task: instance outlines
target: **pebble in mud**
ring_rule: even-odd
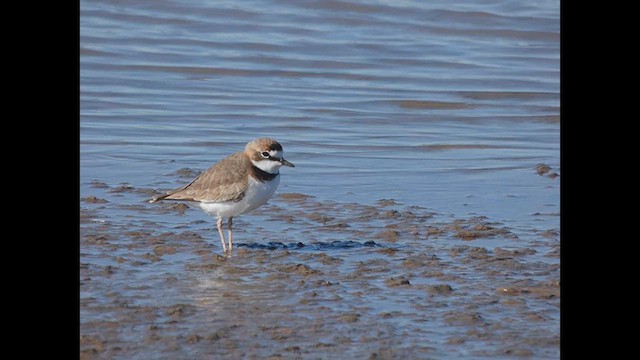
[[[454,337],[453,338],[449,338],[447,341],[447,344],[455,345],[464,344],[466,340],[464,338]]]
[[[170,209],[175,210],[180,214],[184,214],[187,209],[189,209],[189,206],[183,203],[173,203],[175,204],[171,204],[167,207]]]
[[[454,325],[478,325],[484,323],[484,318],[480,314],[473,312],[468,313],[466,312],[452,312],[444,316],[444,321],[449,324]]]
[[[405,277],[403,276],[399,276],[401,277],[393,277],[386,280],[385,279],[385,284],[388,286],[392,287],[399,286],[411,285],[409,280]]]
[[[522,287],[514,286],[502,287],[498,287],[496,291],[497,293],[505,295],[528,295],[536,297],[549,299],[556,298],[560,296],[560,290],[559,285],[551,284],[536,284],[532,286]]]
[[[324,225],[333,220],[335,218],[318,213],[312,213],[306,216],[306,217],[311,220],[320,223]]]
[[[548,230],[540,232],[539,233],[540,235],[547,238],[556,238],[559,236],[559,232],[552,230]]]
[[[168,315],[175,318],[181,318],[192,314],[195,313],[196,308],[192,305],[186,304],[178,304],[171,306],[165,310],[166,315]]]
[[[399,231],[395,230],[387,229],[376,235],[376,238],[382,239],[382,240],[390,242],[396,242],[398,239],[400,235]]]
[[[283,193],[278,195],[278,199],[279,198],[287,202],[302,202],[313,198],[313,196],[311,196],[299,193]]]
[[[559,245],[555,245],[544,255],[547,257],[560,257],[560,247]]]
[[[387,247],[389,248],[383,248],[379,250],[376,251],[379,253],[384,254],[390,256],[394,256],[399,250],[395,248]]]
[[[399,205],[396,201],[395,199],[381,199],[377,201],[377,204],[382,207],[392,206],[397,205]]]
[[[535,169],[537,174],[540,175],[544,175],[550,172],[551,171],[551,167],[549,165],[545,164],[538,164]]]
[[[280,267],[280,271],[287,273],[293,273],[306,276],[320,273],[320,271],[312,269],[312,268],[307,265],[303,264],[289,264],[291,265],[287,265]]]
[[[159,256],[161,256],[165,254],[175,254],[177,250],[176,249],[176,248],[172,246],[159,245],[154,248],[154,253]]]
[[[441,235],[445,233],[445,230],[437,227],[435,226],[430,226],[432,225],[426,227],[425,234],[427,238],[434,236]]]
[[[215,342],[219,340],[228,336],[228,330],[224,329],[223,330],[219,330],[207,336],[206,337],[205,339],[210,342]]]
[[[446,284],[439,284],[435,285],[429,285],[427,288],[427,292],[432,295],[449,295],[453,292],[453,288],[450,285]]]
[[[532,255],[536,253],[536,251],[535,250],[530,248],[520,249],[509,250],[500,248],[495,248],[493,251],[494,255],[498,257],[504,258],[519,257],[519,256]]]
[[[437,256],[433,255],[429,255],[424,253],[420,253],[406,258],[402,263],[403,266],[411,269],[416,268],[437,268],[438,264],[438,260]]]
[[[92,234],[88,235],[84,235],[83,240],[90,244],[109,244],[109,242],[113,240],[113,237],[107,234]]]
[[[527,349],[506,349],[508,350],[504,350],[504,354],[507,355],[515,356],[528,357],[533,355],[533,353],[531,350]]]
[[[109,265],[107,266],[105,266],[101,273],[103,275],[107,277],[111,276],[114,272],[114,267]]]
[[[560,176],[558,173],[550,171],[553,169],[548,165],[546,164],[538,164],[535,169],[537,174],[541,176],[545,176],[551,179],[555,179],[556,177]]]
[[[111,193],[114,193],[131,192],[135,189],[134,187],[129,185],[130,184],[123,183],[114,188],[112,188],[108,191]]]
[[[200,335],[196,334],[191,334],[186,338],[186,342],[189,344],[197,343],[198,342],[203,339]]]
[[[318,255],[311,258],[325,265],[335,265],[339,264],[343,262],[343,260],[337,257],[331,256],[327,254],[323,253]]]
[[[201,171],[201,170],[189,168],[182,168],[177,170],[172,174],[176,175],[181,178],[185,178],[192,179],[200,175]]]
[[[356,313],[351,313],[353,314],[347,314],[341,315],[337,320],[345,323],[352,323],[356,322],[360,319],[361,315]]]
[[[87,196],[87,197],[80,199],[83,201],[87,203],[94,204],[104,204],[108,202],[107,200],[100,198],[95,197],[97,196]]]
[[[102,182],[97,180],[93,180],[90,182],[90,186],[94,188],[98,188],[103,189],[109,188],[109,186],[104,182]]]
[[[489,252],[486,248],[482,247],[472,247],[468,253],[467,254],[468,258],[475,260],[482,259],[487,259],[491,256]]]
[[[526,319],[532,321],[536,322],[541,321],[546,321],[545,317],[539,314],[535,313],[530,313],[526,315]]]
[[[401,214],[397,211],[395,210],[389,210],[382,213],[383,218],[390,219],[396,219],[400,218]]]
[[[500,236],[512,238],[516,237],[507,229],[500,229],[492,227],[487,225],[481,224],[477,224],[470,227],[465,228],[461,228],[457,231],[455,236],[462,239],[467,241],[476,239],[481,238]]]
[[[104,351],[105,347],[104,343],[98,336],[92,335],[80,335],[80,346],[86,348],[85,352],[88,354],[95,355],[103,351]],[[82,353],[81,356],[82,358]]]

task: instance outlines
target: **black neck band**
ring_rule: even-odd
[[[267,172],[255,166],[252,166],[251,171],[252,171],[252,175],[261,182],[269,181],[273,179],[279,175],[279,173],[273,174]]]

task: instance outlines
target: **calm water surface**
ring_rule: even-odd
[[[297,168],[284,168],[279,193],[301,193],[326,203],[374,205],[381,199],[393,199],[401,206],[418,206],[437,214],[433,221],[481,216],[510,229],[523,244],[499,237],[471,242],[473,246],[515,248],[534,245],[538,252],[528,261],[558,264],[560,259],[542,256],[558,243],[558,237],[539,238],[540,231],[559,231],[559,180],[536,174],[536,164],[545,163],[559,174],[559,1],[551,1],[151,1],[80,2],[80,95],[81,197],[96,196],[110,201],[104,206],[82,203],[80,208],[95,211],[93,223],[80,225],[90,234],[95,223],[155,227],[146,230],[159,233],[199,220],[188,227],[212,244],[212,253],[217,252],[218,240],[212,236],[213,220],[196,210],[188,210],[186,216],[128,211],[125,206],[145,206],[147,195],[134,192],[112,193],[94,186],[97,180],[112,189],[125,184],[134,188],[165,190],[185,184],[189,179],[175,174],[182,167],[200,171],[257,137],[272,136],[282,143],[286,156]],[[237,241],[248,243],[278,236],[284,242],[299,241],[305,229],[283,223],[262,221],[270,216],[259,210],[256,214],[239,217]],[[434,352],[424,357],[473,357],[500,344],[469,342],[450,347],[440,340],[429,344]],[[190,281],[197,276],[184,271],[190,260],[178,253],[169,264],[155,263],[147,266],[147,271],[176,272]],[[559,337],[559,307],[552,303],[547,309],[546,321],[531,324],[552,337]],[[81,247],[81,263],[107,265],[106,255],[88,247]],[[105,315],[101,312],[81,304],[81,327]],[[83,284],[81,298],[105,301],[106,292]],[[560,356],[556,342],[533,354],[542,359]],[[362,260],[356,251],[339,255],[346,264]],[[370,306],[379,310],[398,305],[371,298]],[[194,295],[175,288],[164,292],[179,299]],[[163,358],[163,351],[149,344],[136,357],[146,352]],[[332,234],[315,233],[316,241],[334,241]],[[355,342],[347,353],[357,358],[366,356],[353,352],[359,345]],[[197,356],[188,351],[174,350],[173,356]],[[137,281],[136,276],[124,277],[120,285]],[[271,203],[286,209],[287,204],[275,198]],[[159,296],[159,288],[142,296]],[[458,244],[453,239],[442,248]],[[457,330],[443,327],[449,335]]]

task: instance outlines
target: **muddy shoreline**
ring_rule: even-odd
[[[461,357],[502,357],[525,356],[552,359],[559,351],[559,245],[557,231],[543,228],[523,238],[506,226],[479,216],[461,219],[444,217],[431,210],[382,198],[372,205],[323,201],[307,194],[285,193],[276,196],[260,215],[238,218],[237,247],[232,256],[223,256],[210,225],[189,215],[198,210],[170,203],[147,204],[143,201],[156,191],[126,185],[110,186],[96,182],[93,186],[100,194],[81,198],[80,358],[253,358],[341,358],[369,359]],[[179,216],[185,226],[168,226],[160,222],[139,219],[143,216]],[[276,223],[278,231],[261,229],[261,222]],[[121,193],[140,199],[134,203],[122,203]],[[105,213],[119,211],[119,221],[111,221]],[[503,246],[486,246],[496,240]]]
[[[560,8],[557,2],[376,2],[372,1],[252,2],[250,6],[228,1],[202,2],[80,1],[80,350],[82,359],[124,359],[442,359],[519,358],[554,359],[560,358]],[[295,168],[285,168],[275,197],[254,212],[234,218],[234,256],[224,257],[213,219],[186,203],[147,203],[153,195],[185,185],[222,158],[243,149],[249,140],[266,136],[277,139]]]

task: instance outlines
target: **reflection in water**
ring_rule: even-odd
[[[340,241],[322,242],[316,241],[310,244],[305,244],[301,242],[291,243],[286,244],[281,242],[275,242],[271,241],[266,243],[241,243],[237,244],[238,247],[242,247],[250,249],[263,249],[272,250],[281,249],[294,250],[298,249],[311,250],[334,250],[347,249],[364,246],[369,247],[381,246],[372,241],[359,242],[353,241]]]

